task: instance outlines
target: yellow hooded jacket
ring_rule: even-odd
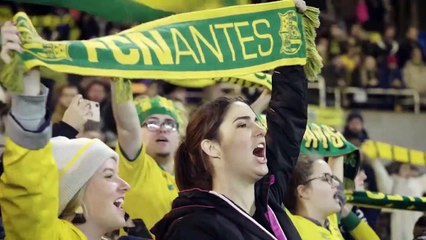
[[[12,97],[12,109],[6,124],[7,137],[6,142],[6,147],[3,157],[4,172],[0,179],[0,202],[6,238],[8,240],[87,240],[84,234],[71,223],[58,218],[59,197],[58,192],[59,178],[57,168],[52,153],[51,143],[49,143],[50,131],[49,123],[44,120],[45,111],[44,106],[48,91],[44,88],[43,95],[34,97],[16,96]],[[35,120],[38,126],[31,129],[28,119]],[[39,97],[39,102],[33,99]],[[36,116],[27,116],[34,113]]]
[[[6,138],[6,149],[3,158],[5,171],[1,177],[0,184],[0,203],[2,210],[3,222],[5,230],[6,239],[15,240],[43,240],[47,239],[56,240],[87,240],[84,234],[71,223],[65,220],[59,219],[57,215],[59,202],[58,197],[58,172],[51,151],[51,143],[40,149],[36,150],[27,149],[16,144],[10,138]]]

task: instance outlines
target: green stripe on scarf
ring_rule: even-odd
[[[153,20],[169,16],[173,14],[222,7],[249,3],[249,0],[209,0],[207,1],[191,0],[155,1],[151,0],[108,0],[107,3],[101,6],[98,0],[20,0],[11,0],[15,2],[64,7],[83,11],[103,18],[107,20],[119,23],[144,22]]]
[[[352,192],[347,190],[345,193],[347,201],[355,205],[360,206],[372,208],[385,208],[398,209],[420,211],[426,211],[426,197],[417,197],[397,195],[392,195],[381,193],[365,191],[358,191]]]
[[[302,15],[297,13],[292,0],[271,3],[248,5],[176,15],[140,25],[118,34],[86,41],[71,41],[49,42],[40,38],[25,13],[18,13],[14,18],[20,31],[24,49],[24,53],[20,55],[27,70],[41,65],[58,72],[95,76],[106,76],[126,78],[154,78],[184,80],[218,78],[251,74],[283,65],[305,64],[307,60],[313,62],[307,66],[316,68],[305,71],[317,75],[322,65],[318,61],[318,52],[308,51],[308,56],[305,48],[315,48],[312,41],[304,38],[304,33],[313,30],[317,25],[312,19],[318,19],[318,11],[309,7],[302,22]],[[6,86],[17,79],[5,78],[1,80]],[[4,68],[13,68],[16,64]],[[308,76],[311,80],[316,76]]]

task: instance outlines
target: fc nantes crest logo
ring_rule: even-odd
[[[24,47],[26,48],[28,53],[33,55],[43,60],[48,61],[55,61],[70,60],[69,51],[69,42],[48,42],[41,38],[38,34],[28,18],[25,16],[23,21],[19,21],[19,25],[17,26],[21,33],[20,37]]]
[[[300,32],[298,28],[298,24],[297,11],[291,10],[284,14],[279,14],[281,24],[280,29],[280,35],[282,40],[282,44],[280,52],[285,54],[292,55],[298,52],[302,45],[302,37]]]
[[[71,60],[68,49],[69,45],[69,43],[65,42],[61,42],[51,43],[44,41],[40,41],[42,42],[35,42],[25,45],[24,46],[30,50],[29,53],[45,61],[54,61]]]

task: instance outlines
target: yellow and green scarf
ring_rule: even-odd
[[[377,141],[367,140],[362,144],[361,148],[362,152],[372,159],[380,158],[380,159],[399,162],[424,166],[426,165],[426,153],[421,151],[409,149],[404,147],[394,145]]]
[[[420,211],[426,211],[426,197],[418,197],[398,195],[393,195],[375,192],[365,191],[356,191],[354,192],[350,191],[346,191],[345,193],[347,201],[355,205],[360,206],[372,208],[386,208],[407,210]]]
[[[221,77],[206,79],[199,79],[195,80],[193,79],[183,80],[169,79],[165,79],[167,82],[178,86],[190,88],[201,88],[216,84],[217,83],[228,83],[235,84],[240,86],[249,88],[253,87],[258,88],[264,88],[272,91],[272,75],[266,73],[260,72],[258,73],[254,73],[245,75],[229,77]]]
[[[95,16],[99,16],[106,20],[118,23],[146,22],[165,17],[175,14],[223,7],[250,3],[250,0],[210,0],[206,1],[194,0],[175,0],[171,1],[139,0],[109,0],[100,8],[98,0],[74,0],[70,1],[58,0],[9,0],[11,1],[21,3],[26,3],[51,6],[63,7],[83,11]]]
[[[315,30],[319,25],[319,9],[309,8],[303,15],[298,13],[292,0],[277,1],[278,2],[230,7],[176,15],[139,25],[115,35],[82,41],[45,41],[38,35],[26,14],[21,12],[14,16],[23,44],[24,51],[21,55],[16,54],[11,64],[6,65],[2,73],[2,83],[11,90],[19,91],[22,87],[16,79],[22,79],[23,71],[35,67],[45,67],[58,72],[69,73],[92,76],[106,76],[128,78],[142,78],[180,80],[197,79],[212,79],[248,75],[271,69],[283,65],[305,64],[305,72],[310,79],[314,79],[322,67],[321,58],[315,48]],[[256,84],[263,83],[267,85],[269,81],[256,79],[252,82]],[[252,81],[247,78],[242,78],[246,81]]]

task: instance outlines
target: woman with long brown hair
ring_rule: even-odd
[[[307,105],[306,101],[307,81],[302,66],[287,66],[276,68],[273,77],[271,99],[267,112],[268,132],[258,123],[256,115],[249,105],[238,99],[220,98],[203,106],[196,111],[188,125],[185,139],[178,149],[175,161],[176,182],[181,191],[178,197],[173,203],[172,209],[152,230],[157,240],[196,239],[230,239],[234,240],[267,239],[292,240],[301,238],[282,207],[286,184],[299,155],[299,147],[306,127],[307,115]]]

